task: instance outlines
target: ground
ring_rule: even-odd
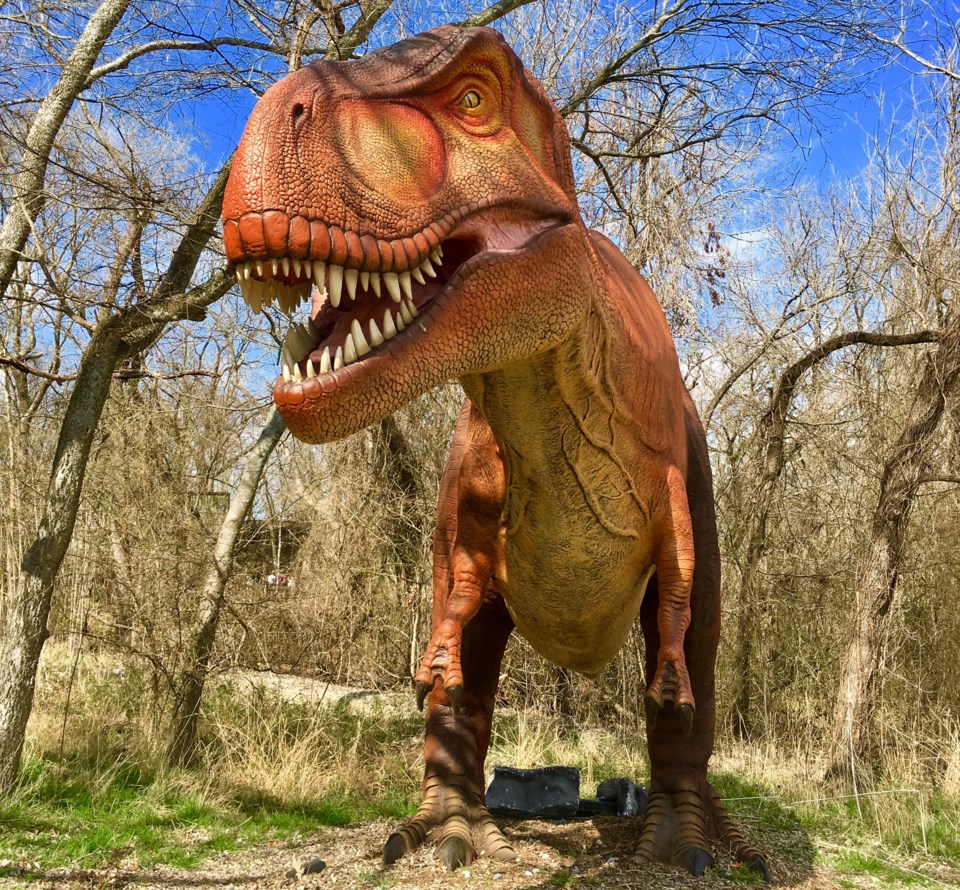
[[[245,890],[249,888],[342,888],[350,890],[397,887],[412,890],[482,887],[511,890],[534,888],[593,888],[599,890],[664,890],[668,888],[695,888],[699,890],[760,885],[752,874],[724,859],[703,879],[694,878],[677,868],[636,864],[626,859],[636,825],[630,819],[604,818],[571,822],[504,820],[507,832],[522,856],[518,864],[505,864],[483,859],[452,875],[444,871],[429,846],[387,870],[380,865],[380,847],[397,822],[385,819],[346,828],[323,828],[303,843],[271,845],[213,856],[196,869],[175,869],[163,865],[141,870],[120,861],[113,867],[87,871],[50,869],[34,876],[33,887],[52,888],[131,887],[162,890],[183,887],[216,890]],[[939,876],[891,883],[888,876],[854,874],[785,858],[774,851],[770,858],[775,885],[803,890],[818,888],[865,888],[899,886],[960,886],[960,869],[944,869]],[[767,838],[793,854],[806,843],[801,831],[796,837]],[[328,865],[320,874],[290,874],[297,867],[320,857]],[[0,888],[24,887],[23,880],[0,878]]]

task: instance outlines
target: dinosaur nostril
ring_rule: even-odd
[[[298,128],[303,121],[303,118],[307,108],[300,102],[296,102],[293,106],[292,112],[294,128]]]

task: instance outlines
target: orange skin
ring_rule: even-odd
[[[438,826],[440,858],[452,869],[481,852],[507,859],[516,855],[484,807],[484,767],[501,658],[514,626],[543,656],[593,677],[613,658],[639,614],[647,646],[647,702],[652,794],[636,854],[645,860],[674,859],[699,874],[710,861],[708,838],[725,838],[739,857],[765,872],[763,861],[729,822],[705,776],[714,736],[714,669],[719,628],[719,558],[705,438],[685,388],[664,314],[646,283],[608,239],[585,228],[577,207],[566,127],[547,97],[496,31],[443,27],[347,63],[316,63],[281,80],[259,102],[238,149],[224,201],[224,241],[230,263],[261,285],[244,282],[245,294],[303,292],[310,282],[295,270],[307,260],[320,287],[312,302],[313,333],[284,355],[285,375],[274,385],[274,399],[294,435],[309,443],[333,440],[362,429],[444,381],[459,379],[468,395],[441,485],[434,549],[433,635],[415,679],[428,704],[423,805],[415,818],[389,839],[383,854],[388,863],[418,846]],[[355,332],[380,319],[385,301],[369,294],[340,302],[340,280],[397,279],[439,263],[438,247],[444,256],[438,279],[406,284],[411,298],[405,328],[352,359]],[[324,365],[339,347],[346,365]]]

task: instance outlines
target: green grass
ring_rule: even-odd
[[[112,765],[46,758],[25,761],[19,785],[12,797],[0,804],[0,859],[49,867],[95,868],[123,861],[134,861],[141,867],[161,862],[180,867],[193,867],[210,854],[271,840],[297,840],[312,834],[321,826],[340,826],[385,815],[399,818],[413,813],[415,800],[396,791],[365,799],[349,788],[332,788],[328,795],[306,801],[282,801],[242,789],[231,795],[196,790],[196,777],[180,773],[154,774],[131,764]]]

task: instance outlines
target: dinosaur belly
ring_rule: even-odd
[[[597,676],[621,647],[635,622],[648,581],[653,572],[650,555],[635,539],[621,541],[581,539],[557,536],[552,547],[548,544],[533,550],[523,547],[523,539],[506,542],[503,577],[498,578],[498,586],[519,632],[538,653],[556,664],[589,676]]]

